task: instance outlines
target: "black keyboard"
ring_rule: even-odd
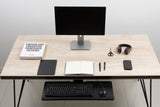
[[[103,81],[99,82],[95,81],[85,82],[58,82],[54,81],[56,82],[45,82],[42,96],[42,100],[112,100],[114,99],[112,86],[112,82],[108,81]],[[105,94],[101,93],[104,92],[105,92]]]
[[[71,83],[67,82],[69,83],[56,83],[47,85],[46,88],[45,96],[50,97],[91,97],[92,95],[93,89],[92,91],[93,87],[92,84],[76,83]]]

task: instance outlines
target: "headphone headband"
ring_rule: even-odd
[[[122,49],[122,47],[126,47],[124,51],[124,52],[127,56],[130,52],[132,48],[132,46],[128,44],[120,44],[117,49],[118,53],[121,53]]]
[[[120,44],[119,47],[127,47],[132,48],[132,46],[128,44]]]

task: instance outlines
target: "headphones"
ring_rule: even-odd
[[[120,44],[117,49],[117,53],[118,51],[119,55],[122,51],[122,47],[126,47],[124,51],[124,54],[127,55],[129,54],[132,49],[132,46],[128,44]]]

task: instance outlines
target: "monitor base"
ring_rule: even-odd
[[[83,41],[83,44],[79,44],[78,41],[72,41],[71,44],[71,50],[90,50],[90,41]]]

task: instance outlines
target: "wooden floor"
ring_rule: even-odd
[[[20,105],[20,107],[146,107],[146,105],[143,94],[141,88],[140,83],[136,80],[113,80],[113,84],[115,100],[113,101],[64,101],[43,101],[41,100],[43,85],[44,85],[44,81],[35,80],[31,80],[28,82],[26,82]],[[0,80],[0,107],[13,107],[13,81],[9,80]],[[160,83],[159,85],[160,80],[153,80],[153,107],[157,107],[160,106],[159,98],[160,94],[159,89],[160,91]],[[18,96],[19,91],[21,83],[21,81],[20,80],[16,80],[16,87],[17,91],[16,95]],[[147,86],[147,90],[149,94],[149,82],[150,81],[146,80]]]

